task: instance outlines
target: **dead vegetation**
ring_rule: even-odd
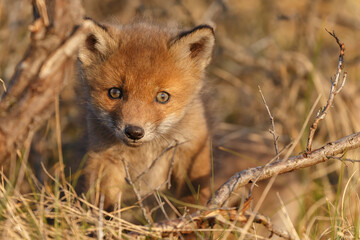
[[[28,64],[18,65],[26,69],[10,78],[14,64],[21,59],[24,44],[26,27],[18,23],[31,23],[30,4],[13,16],[7,13],[21,9],[14,1],[0,2],[0,47],[2,54],[0,76],[4,79],[7,92],[1,103],[0,134],[0,146],[4,169],[10,167],[12,173],[9,180],[1,174],[0,231],[2,238],[60,238],[78,239],[99,238],[134,238],[147,236],[155,238],[177,236],[196,231],[198,238],[226,238],[231,235],[237,238],[267,238],[269,234],[291,239],[308,239],[331,238],[359,239],[360,232],[358,151],[346,152],[359,147],[359,116],[358,77],[359,54],[355,51],[359,42],[357,24],[360,20],[356,13],[360,8],[358,2],[314,1],[285,1],[282,5],[256,1],[251,3],[239,1],[107,1],[103,2],[89,1],[85,4],[86,13],[98,20],[104,20],[109,14],[121,22],[128,22],[136,15],[156,18],[189,26],[210,21],[216,25],[217,47],[212,65],[208,70],[209,79],[215,87],[210,93],[216,106],[212,108],[214,141],[214,190],[229,179],[215,194],[209,204],[209,208],[190,215],[186,213],[177,219],[155,224],[151,227],[130,224],[121,219],[121,214],[134,207],[121,208],[110,213],[91,205],[75,194],[70,183],[77,181],[73,171],[68,180],[63,177],[61,158],[70,166],[81,156],[81,149],[77,149],[78,142],[81,117],[74,106],[75,94],[72,89],[73,82],[71,72],[46,81],[48,74],[73,68],[61,64],[60,58],[74,56],[61,39],[59,48],[51,44],[47,49],[56,53],[34,51],[34,61],[26,58],[32,54],[30,49],[23,59]],[[329,78],[336,68],[336,51],[334,40],[326,34],[325,28],[334,29],[347,48],[345,65],[349,80],[337,89],[343,64],[342,51],[334,79]],[[233,190],[251,183],[251,200],[244,201],[235,209],[228,209],[226,204],[231,205],[230,193],[238,194]],[[30,29],[33,35],[31,42],[37,41],[35,33],[43,28],[52,27],[47,24],[45,11],[39,11],[42,21],[35,21]],[[267,186],[257,181],[306,166],[304,171],[271,178]],[[39,162],[47,163],[46,169],[58,162],[51,174],[43,172]],[[50,178],[50,184],[44,186],[34,177],[34,173],[43,178]],[[311,108],[317,108],[323,105],[314,121]],[[41,97],[46,100],[30,102],[28,96]],[[31,194],[21,194],[26,181]],[[50,86],[42,88],[28,87],[38,80],[38,86]],[[39,60],[38,68],[26,70]],[[58,101],[57,95],[65,84],[65,88]],[[34,114],[34,107],[46,111]],[[171,201],[165,196],[161,196],[161,201]],[[262,94],[258,94],[258,85],[262,86]],[[262,233],[258,226],[264,226],[266,231]],[[314,123],[307,133],[309,121]],[[41,8],[43,1],[34,1]],[[261,98],[266,99],[267,111]],[[270,126],[272,134],[265,132]],[[309,167],[323,161],[327,163]],[[16,54],[12,57],[11,47]],[[251,168],[235,174],[231,175],[246,168]],[[82,14],[79,6],[77,14]]]

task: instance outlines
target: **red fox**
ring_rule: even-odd
[[[90,191],[97,191],[97,202],[100,195],[104,196],[104,208],[111,208],[119,201],[120,193],[122,202],[137,202],[134,189],[143,197],[155,190],[166,190],[166,180],[171,176],[171,191],[175,197],[185,201],[196,202],[193,197],[198,197],[198,203],[204,204],[210,195],[210,142],[201,94],[204,83],[204,70],[210,61],[215,38],[213,29],[207,25],[201,25],[189,31],[165,28],[145,22],[140,22],[122,26],[102,25],[89,20],[85,22],[89,33],[78,54],[81,86],[86,103],[87,126],[89,142],[83,185]],[[189,191],[189,181],[194,191]]]

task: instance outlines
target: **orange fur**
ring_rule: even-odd
[[[120,192],[125,203],[134,203],[136,199],[131,186],[127,183],[124,162],[128,165],[131,179],[135,180],[143,171],[147,172],[134,184],[142,196],[161,186],[160,190],[164,190],[172,158],[174,163],[172,174],[172,191],[176,196],[194,202],[184,180],[188,177],[196,190],[201,186],[200,203],[204,203],[209,196],[210,168],[209,136],[200,92],[203,86],[204,70],[209,63],[214,42],[213,29],[208,26],[200,26],[188,32],[181,32],[175,29],[168,29],[146,23],[140,23],[124,26],[103,26],[91,21],[86,22],[90,34],[79,52],[80,68],[80,76],[86,101],[89,147],[83,183],[89,191],[95,191],[97,186],[105,197],[105,208],[110,207],[117,203]],[[129,138],[127,129],[130,125],[143,129],[143,136],[137,137],[132,131]],[[167,103],[157,102],[156,95],[164,91],[171,96]],[[121,97],[113,100],[109,95],[109,89],[116,87],[121,91]],[[164,153],[165,148],[179,144],[174,148]]]

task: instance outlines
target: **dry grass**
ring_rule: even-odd
[[[99,1],[93,0],[84,2],[88,15],[98,20],[109,20],[128,23],[136,14],[190,27],[211,20],[216,24],[216,46],[213,62],[208,69],[211,107],[214,158],[215,184],[216,188],[236,171],[264,164],[275,156],[272,136],[267,130],[272,126],[258,90],[260,86],[274,119],[280,150],[299,136],[300,130],[309,111],[316,98],[321,95],[320,106],[325,105],[330,87],[330,79],[336,70],[338,47],[324,29],[334,30],[346,47],[345,70],[348,74],[348,80],[342,91],[335,99],[335,104],[315,135],[314,148],[336,139],[360,130],[359,54],[360,32],[360,2],[355,0],[343,1],[331,1],[309,0],[299,1],[285,0],[280,2],[232,0],[211,2],[207,0],[192,1],[186,0],[117,1],[113,0]],[[122,220],[118,213],[108,213],[100,210],[86,202],[81,202],[69,186],[62,190],[63,183],[56,177],[45,187],[35,185],[34,174],[42,181],[50,178],[42,169],[40,161],[56,175],[56,163],[62,158],[67,166],[76,167],[82,158],[84,145],[80,144],[83,132],[81,114],[77,109],[75,94],[72,81],[60,96],[58,118],[54,117],[32,138],[32,153],[27,157],[30,149],[19,149],[19,161],[29,162],[22,175],[25,182],[33,182],[30,194],[22,194],[18,191],[26,184],[18,185],[18,176],[12,176],[9,181],[2,175],[0,195],[0,236],[5,239],[37,239],[57,238],[80,239],[95,238],[102,234],[110,238],[124,238],[127,231],[155,234],[145,227],[133,225]],[[273,219],[274,223],[302,239],[360,239],[360,234],[359,163],[344,162],[333,160],[327,164],[323,164],[298,172],[278,177],[261,207],[260,211]],[[0,5],[0,77],[8,84],[16,63],[20,60],[29,41],[27,27],[31,20],[31,7],[29,2],[17,0],[1,0]],[[254,189],[254,204],[260,198],[266,183],[261,183]],[[307,137],[306,132],[294,150],[298,153],[305,150]],[[356,151],[346,154],[346,158],[359,159],[360,151]],[[254,232],[266,238],[268,233],[255,225]],[[240,236],[239,225],[231,229],[235,236]],[[100,216],[110,214],[111,222]],[[61,194],[63,201],[58,200]]]

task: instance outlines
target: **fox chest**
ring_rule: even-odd
[[[151,193],[155,190],[164,190],[166,186],[166,181],[172,175],[170,174],[171,168],[171,162],[175,161],[175,156],[172,151],[164,152],[164,150],[157,150],[133,148],[127,151],[122,151],[118,152],[107,159],[103,159],[106,161],[103,168],[103,174],[104,178],[101,182],[101,187],[107,198],[115,200],[121,194],[123,200],[127,200],[134,199],[136,190],[141,196]]]

